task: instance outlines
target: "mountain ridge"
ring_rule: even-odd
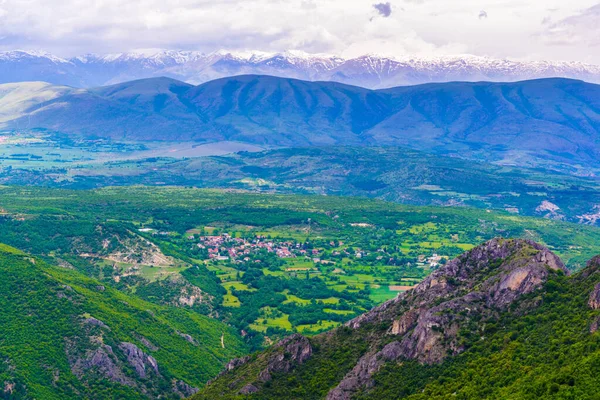
[[[418,150],[513,165],[534,159],[533,166],[549,162],[598,167],[600,135],[600,86],[581,81],[557,78],[522,81],[514,83],[456,82],[399,87],[376,91],[334,82],[314,82],[260,75],[245,75],[221,79],[194,86],[164,78],[145,79],[101,88],[68,90],[63,95],[28,103],[30,107],[4,120],[0,127],[11,130],[44,129],[78,136],[143,141],[233,141],[277,147],[329,146],[334,145],[403,146]],[[14,109],[11,97],[1,96],[0,111]],[[0,85],[0,93],[5,92],[6,85]]]
[[[248,74],[272,75],[284,78],[294,78],[313,81],[335,81],[375,89],[432,82],[465,81],[514,81],[553,77],[575,78],[600,83],[600,66],[578,62],[518,61],[469,55],[426,57],[409,56],[393,57],[371,54],[345,58],[339,56],[291,51],[276,53],[253,51],[239,52],[222,50],[210,53],[172,50],[151,49],[103,55],[89,54],[62,59],[44,51],[12,51],[0,52],[0,83],[39,80],[79,87],[91,87],[108,85],[143,78],[166,76],[194,84],[199,84],[219,78]]]

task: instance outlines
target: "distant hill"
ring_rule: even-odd
[[[468,83],[460,82],[401,87],[377,91],[330,82],[311,82],[265,76],[250,75],[216,80],[195,87],[167,78],[149,79],[87,90],[46,87],[54,95],[40,98],[33,89],[27,98],[27,91],[14,84],[0,86],[0,93],[10,93],[19,88],[24,106],[15,111],[11,96],[0,96],[0,112],[9,115],[0,126],[6,129],[44,129],[92,137],[149,141],[156,140],[179,140],[210,141],[231,140],[271,146],[362,145],[406,146],[415,149],[521,165],[540,165],[548,161],[571,165],[598,166],[600,133],[600,86],[568,79],[548,79],[508,83]],[[24,83],[26,89],[32,83]]]
[[[247,74],[268,75],[314,81],[333,81],[375,89],[435,82],[462,81],[512,81],[556,77],[571,78],[600,83],[600,66],[575,62],[519,61],[467,55],[431,57],[419,57],[409,56],[397,58],[368,54],[350,58],[321,54],[309,54],[299,51],[289,51],[281,53],[268,53],[256,51],[242,52],[219,51],[207,54],[193,51],[161,50],[148,50],[104,55],[88,54],[67,59],[61,58],[48,53],[36,51],[12,51],[0,52],[0,83],[27,81],[46,81],[54,84],[81,87],[92,87],[114,84],[139,79],[165,76],[195,84],[221,78]]]

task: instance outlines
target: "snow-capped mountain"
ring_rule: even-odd
[[[512,81],[552,77],[562,77],[579,79],[600,84],[600,66],[574,62],[547,62],[543,61],[527,62],[472,56],[448,56],[425,58],[413,57],[393,58],[374,55],[369,55],[348,59],[334,56],[293,51],[282,53],[220,51],[206,54],[200,52],[150,49],[131,52],[105,55],[89,54],[68,59],[60,58],[44,52],[12,51],[0,53],[0,83],[40,80],[52,83],[82,87],[102,86],[136,79],[163,76],[197,84],[223,77],[246,74],[260,74],[314,81],[335,81],[374,89],[434,82],[461,81]]]

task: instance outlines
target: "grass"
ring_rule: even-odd
[[[289,317],[286,313],[281,316],[276,318],[259,318],[252,324],[250,324],[250,327],[255,330],[260,332],[264,332],[270,327],[289,330],[292,331],[292,325],[289,320]]]
[[[371,288],[371,293],[369,296],[373,301],[377,303],[381,303],[391,299],[397,296],[399,292],[390,290],[388,285],[383,285],[377,288]]]
[[[286,294],[287,299],[288,300],[284,301],[284,304],[292,303],[292,302],[297,304],[304,305],[309,304],[310,302],[310,300],[304,299],[302,299],[294,295]]]
[[[171,276],[177,276],[188,267],[184,266],[174,267],[165,267],[145,266],[141,266],[139,269],[140,275],[149,281],[153,281],[165,279]]]
[[[320,321],[320,324],[300,325],[296,327],[298,331],[303,334],[307,334],[316,333],[336,327],[342,324],[338,322],[330,321]]]
[[[354,314],[354,312],[350,310],[338,310],[326,308],[325,307],[324,311],[330,313],[341,315],[349,315]]]

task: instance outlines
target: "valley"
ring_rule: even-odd
[[[5,145],[0,156],[0,183],[12,185],[33,184],[40,186],[75,189],[133,185],[166,186],[175,185],[242,190],[261,193],[306,194],[366,197],[405,204],[478,208],[592,225],[600,222],[600,181],[595,177],[578,176],[540,168],[528,168],[480,162],[394,147],[330,147],[290,148],[263,150],[257,146],[234,142],[190,143],[88,141],[72,143],[53,136],[47,137],[21,137],[21,142]]]
[[[403,0],[339,1],[59,0],[0,0],[0,400],[595,400],[600,398],[600,54],[598,48],[600,5],[591,0],[559,2]]]
[[[78,190],[1,187],[0,241],[43,258],[46,262],[79,272],[130,295],[164,306],[180,308],[228,322],[251,348],[259,348],[292,332],[301,332],[309,335],[331,329],[412,287],[449,260],[492,237],[522,237],[544,242],[560,255],[571,269],[581,269],[587,259],[600,252],[600,232],[595,228],[577,224],[489,212],[472,208],[443,208],[401,205],[365,199],[335,197],[259,194],[240,191],[137,187]]]

